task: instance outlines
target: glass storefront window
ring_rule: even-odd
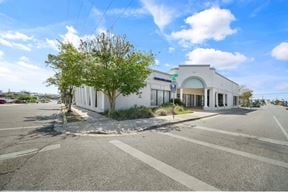
[[[171,93],[170,91],[166,91],[162,90],[151,89],[151,106],[158,106],[163,104],[164,103],[169,103],[171,97]]]
[[[163,95],[163,91],[161,90],[157,90],[157,105],[162,105],[163,103],[163,98],[164,100]]]
[[[170,99],[170,91],[164,91],[164,103],[169,103]]]

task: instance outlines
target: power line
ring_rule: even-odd
[[[105,16],[107,12],[110,8],[114,0],[110,0],[110,1],[102,14],[98,21],[96,25],[96,27],[95,32],[97,28],[101,23]],[[89,0],[89,1],[91,5],[88,12],[90,13],[93,7],[94,7],[95,1],[93,1]],[[85,27],[87,23],[87,19],[86,19],[84,24],[84,28]]]
[[[119,16],[114,20],[110,26],[109,30],[110,28],[112,32],[113,28],[120,18],[121,16],[125,14],[125,13],[131,5],[133,1],[134,0],[130,0],[126,7],[122,12],[123,13],[119,14]]]
[[[76,18],[78,24],[79,20],[82,10],[84,3],[83,1],[85,0],[81,0],[81,4],[77,15]]]
[[[94,6],[94,3],[96,2],[89,0],[90,4],[90,9],[89,7],[88,15],[83,24],[83,32],[86,27],[87,21],[89,17],[89,15],[91,11]]]
[[[104,11],[98,22],[98,25],[97,23],[96,27],[99,26],[104,18],[104,17],[106,14],[108,10],[111,6],[113,2],[113,0],[110,0],[109,4],[108,5]]]

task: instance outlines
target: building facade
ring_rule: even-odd
[[[146,86],[140,90],[138,93],[127,96],[120,95],[116,101],[116,109],[123,109],[132,107],[136,105],[138,106],[155,107],[160,106],[161,104],[169,102],[171,98],[179,98],[184,103],[186,107],[193,107],[202,108],[205,110],[216,110],[228,108],[238,107],[239,99],[239,85],[218,73],[215,69],[210,67],[210,65],[179,65],[179,67],[172,69],[171,72],[178,74],[176,81],[177,89],[176,93],[171,93],[170,84],[171,86],[170,74],[164,72],[153,70],[153,71],[146,80]],[[98,91],[91,87],[84,86],[76,88],[75,94],[75,105],[98,112],[103,112],[109,109],[109,103],[108,99],[103,92]]]

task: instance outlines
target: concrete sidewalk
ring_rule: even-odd
[[[73,122],[70,123],[64,122],[63,126],[56,126],[54,130],[67,133],[88,134],[116,134],[133,133],[146,130],[154,129],[160,127],[183,122],[196,120],[213,116],[218,115],[218,113],[212,112],[195,112],[187,114],[179,115],[175,115],[173,120],[173,116],[169,115],[170,116],[162,116],[150,118],[142,119],[129,120],[119,121],[108,118],[98,113],[81,108],[77,107],[74,107],[71,109],[77,113],[85,119],[85,121]]]

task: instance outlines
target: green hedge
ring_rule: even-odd
[[[154,116],[152,109],[144,107],[145,106],[134,106],[134,107],[127,109],[119,110],[112,113],[110,117],[117,120],[127,120],[132,119],[149,118]],[[108,112],[105,112],[105,115],[108,116]]]

